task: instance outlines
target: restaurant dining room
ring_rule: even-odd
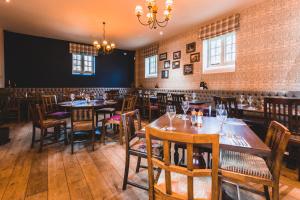
[[[300,0],[47,0],[0,0],[0,200],[196,200],[300,200]]]

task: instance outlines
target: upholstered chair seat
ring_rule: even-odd
[[[220,168],[223,170],[233,171],[234,172],[252,176],[258,176],[258,177],[267,179],[272,180],[272,175],[264,159],[263,158],[248,154],[238,152],[228,151],[222,151],[221,154],[220,164]]]
[[[133,142],[129,147],[131,151],[136,151],[141,153],[145,153],[145,155],[147,151],[146,148],[146,143],[145,139],[141,138],[136,141]],[[153,153],[155,156],[160,157],[162,156],[162,149],[163,151],[162,142],[160,141],[153,141],[152,145]]]
[[[70,116],[70,112],[62,111],[58,111],[60,112],[55,112],[47,114],[47,117],[52,118],[58,119],[62,119],[69,118]]]

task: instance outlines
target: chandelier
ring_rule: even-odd
[[[156,4],[156,0],[146,0],[148,9],[148,13],[146,15],[147,20],[146,22],[142,22],[141,19],[142,14],[143,16],[143,10],[142,6],[138,5],[137,5],[135,9],[135,13],[138,18],[139,21],[142,25],[149,26],[150,29],[155,29],[158,27],[163,27],[167,26],[169,20],[171,15],[173,0],[166,0],[165,5],[166,5],[165,9],[163,13],[164,17],[162,21],[158,20],[157,17],[158,11],[158,7]]]
[[[108,54],[112,53],[116,46],[114,43],[109,43],[106,39],[105,27],[106,23],[104,21],[103,23],[103,40],[102,42],[94,41],[93,44],[97,49],[99,52],[100,53],[104,54]]]

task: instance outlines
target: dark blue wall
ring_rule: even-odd
[[[134,51],[116,50],[111,55],[100,56],[102,55],[96,57],[96,76],[88,76],[72,75],[72,56],[69,52],[69,42],[65,41],[26,35],[5,31],[4,34],[5,71],[5,80],[9,80],[16,83],[17,87],[130,87],[134,80]]]

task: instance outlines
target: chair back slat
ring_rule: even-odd
[[[166,113],[166,107],[168,102],[167,93],[157,93],[157,105],[158,103],[159,112],[160,116],[161,116]]]
[[[160,198],[173,199],[195,199],[194,193],[197,189],[196,187],[202,187],[199,185],[194,185],[194,179],[198,177],[205,176],[211,176],[212,180],[211,191],[211,197],[207,197],[214,200],[218,199],[218,174],[219,152],[219,134],[192,134],[180,132],[170,132],[154,128],[148,126],[146,129],[146,134],[148,165],[149,187],[149,199],[155,199],[155,195],[160,195]],[[213,160],[211,169],[198,169],[194,167],[193,162],[193,152],[195,151],[196,145],[200,144],[206,144],[212,146],[212,150]],[[177,166],[171,163],[170,156],[170,144],[178,142],[187,145],[187,167]],[[176,194],[173,190],[172,185],[172,173],[177,173],[186,176],[187,184],[187,194],[184,196]],[[163,161],[159,161],[157,158],[153,157],[152,148],[152,140],[158,140],[156,139],[163,141],[164,156]],[[157,181],[154,178],[154,173],[153,171],[154,167],[164,170],[165,174],[164,181],[165,181],[163,186],[158,185]]]
[[[296,134],[300,134],[300,99],[295,99],[291,100],[291,102],[289,111],[290,115],[289,113],[290,118],[289,125],[289,129],[292,133]]]
[[[124,113],[123,115],[122,113],[122,122],[125,138],[125,142],[126,150],[128,151],[129,149],[131,140],[137,137],[136,131],[141,129],[141,120],[140,113],[138,109],[136,109],[136,110]]]
[[[136,100],[136,96],[125,96],[123,100],[121,114],[125,113],[126,112],[133,111],[135,107]]]
[[[94,110],[93,108],[81,107],[83,108],[75,107],[77,108],[73,107],[71,109],[71,122],[86,121],[94,121]]]
[[[229,117],[238,117],[238,110],[237,101],[235,97],[222,97],[214,96],[213,99],[214,97],[215,106],[219,105],[220,104],[224,105]]]
[[[286,147],[288,143],[291,134],[288,129],[281,124],[273,120],[270,124],[265,142],[270,148],[271,150],[271,156],[268,158],[267,163],[270,170],[273,176],[274,180],[279,182],[280,172],[282,161],[283,156],[286,150]]]
[[[41,98],[42,98],[42,102],[43,108],[46,114],[53,112],[56,110],[57,100],[57,99],[56,95],[42,95]]]
[[[264,111],[265,123],[267,127],[269,125],[272,120],[277,121],[283,124],[284,126],[289,127],[289,120],[290,116],[289,109],[291,105],[290,102],[291,102],[290,99],[282,98],[275,98],[269,97],[264,99]]]

